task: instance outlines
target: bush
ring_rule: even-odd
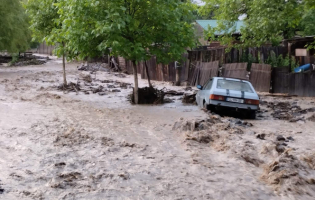
[[[10,63],[9,61],[9,66],[13,65],[14,64],[19,61],[19,54],[12,54],[12,59]]]
[[[277,58],[276,55],[274,52],[275,51],[271,51],[269,56],[266,62],[266,64],[270,64],[273,67],[288,67],[290,64],[290,60],[289,55],[287,55],[284,59],[282,55],[279,55]],[[292,63],[295,63],[295,59],[294,61],[291,60]]]

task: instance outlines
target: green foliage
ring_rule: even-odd
[[[277,66],[282,67],[286,67],[290,65],[290,59],[288,54],[284,59],[282,55],[279,55],[278,60],[279,65]]]
[[[24,51],[29,48],[29,44],[31,37],[30,33],[28,29],[29,24],[28,22],[28,18],[23,7],[22,6],[20,0],[0,0],[0,51],[6,50],[11,53],[22,51]]]
[[[33,33],[32,37],[33,35],[34,40],[43,41],[44,38],[52,34],[52,32],[56,29],[58,29],[62,27],[54,22],[59,18],[59,17],[56,6],[53,5],[58,2],[56,1],[58,0],[28,0],[28,1],[25,5],[27,12],[29,15],[31,19],[31,27],[30,27]]]
[[[315,1],[306,1],[305,10],[301,24],[301,29],[303,30],[303,34],[304,36],[308,36],[315,35]],[[307,45],[307,48],[310,49],[315,49],[315,41],[314,43]]]
[[[19,54],[17,53],[12,53],[12,59],[9,63],[9,67],[10,66],[14,64],[19,61]]]
[[[56,4],[60,16],[56,23],[62,23],[62,29],[59,33],[68,41],[67,45],[67,49],[72,57],[78,56],[82,58],[106,52],[110,49],[112,55],[118,55],[130,60],[137,61],[148,60],[152,55],[156,55],[160,62],[168,62],[171,60],[179,60],[187,47],[192,47],[195,43],[193,39],[194,31],[192,24],[189,22],[193,19],[191,3],[186,3],[176,0],[161,1],[159,0],[114,0],[108,1],[86,0],[59,0]]]
[[[31,24],[30,28],[33,34],[33,40],[38,41],[45,41],[49,45],[54,45],[59,44],[65,41],[64,35],[61,34],[62,30],[62,23],[59,22],[60,17],[58,13],[58,9],[55,4],[58,3],[58,0],[29,0],[25,5],[27,12],[31,19]],[[58,47],[55,52],[59,56],[63,55],[64,50],[62,45],[58,45]]]
[[[266,64],[268,64],[272,66],[273,67],[278,67],[278,60],[281,60],[277,58],[275,53],[273,52],[275,51],[271,51],[269,56],[266,62]],[[281,57],[283,56],[281,55],[280,55]]]
[[[293,72],[295,68],[299,67],[300,66],[298,60],[297,62],[294,56],[292,56],[291,61],[291,71]]]
[[[41,44],[39,42],[33,41],[30,43],[30,48],[32,49],[39,48],[37,47]]]
[[[305,0],[301,1],[297,0],[279,0],[275,1],[265,0],[204,0],[210,12],[214,12],[216,18],[219,22],[217,27],[213,27],[208,30],[207,35],[213,40],[219,40],[223,44],[228,45],[231,47],[258,47],[267,43],[270,43],[275,46],[283,39],[290,38],[295,35],[295,31],[301,28],[304,20],[304,29],[308,31],[314,28],[313,11],[309,11],[314,8],[314,0]],[[241,44],[235,44],[232,42],[236,39],[231,35],[235,29],[235,22],[239,19],[240,15],[243,18],[245,26],[241,28]],[[224,32],[224,35],[220,36],[217,38],[214,37],[214,32]]]
[[[58,7],[57,6],[60,0],[29,0],[25,6],[29,15],[31,19],[31,27],[30,27],[33,32],[33,39],[36,41],[43,41],[45,40],[48,45],[55,45],[56,47],[54,53],[58,56],[63,58],[63,83],[65,86],[67,85],[65,63],[65,59],[67,56],[67,50],[66,45],[68,41],[66,37],[67,35],[67,31],[64,27],[64,22],[61,18]]]
[[[248,63],[247,67],[247,71],[250,71],[252,63],[259,63],[259,60],[254,57],[253,56],[251,53],[247,53],[247,55],[245,51],[244,50],[240,59],[240,62],[246,62]]]
[[[214,12],[213,11],[209,12],[209,10],[207,6],[208,5],[199,6],[201,5],[191,4],[193,5],[193,9],[192,12],[194,16],[195,20],[208,20],[213,19],[214,15]]]
[[[290,58],[289,55],[286,55],[286,57],[284,57],[281,55],[278,56],[278,58],[274,52],[275,51],[271,51],[269,56],[266,62],[266,64],[270,64],[273,67],[286,67],[290,66],[290,62],[291,62],[291,67],[293,67],[293,69],[299,66],[299,65],[297,62],[296,64],[295,57],[293,56],[290,61]]]

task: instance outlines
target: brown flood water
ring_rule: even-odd
[[[244,161],[236,152],[244,152],[236,150],[248,139],[259,145],[264,145],[261,140],[246,134],[251,131],[267,134],[267,138],[279,134],[294,137],[295,141],[292,145],[298,156],[313,151],[314,141],[312,133],[315,127],[313,122],[291,123],[266,117],[260,120],[250,121],[254,126],[244,129],[245,135],[228,143],[230,150],[213,148],[221,144],[203,144],[195,142],[187,142],[185,131],[172,130],[174,123],[180,119],[191,120],[205,119],[209,116],[195,105],[183,105],[177,96],[174,103],[155,106],[131,106],[126,97],[132,89],[123,89],[118,93],[109,93],[104,96],[93,94],[88,95],[71,93],[65,94],[52,87],[60,84],[62,80],[61,66],[55,59],[44,65],[10,68],[0,66],[0,187],[0,199],[92,199],[242,199],[315,199],[313,188],[309,188],[307,193],[283,193],[275,191],[274,187],[261,179],[264,169]],[[109,79],[132,83],[132,77],[120,78],[106,72],[98,72],[96,78],[102,80]],[[80,72],[75,69],[78,64],[70,63],[67,68],[69,81],[77,82]],[[178,88],[165,83],[153,82],[157,87],[183,90],[183,87]],[[311,107],[312,98],[300,101],[301,107]],[[146,80],[140,80],[140,86],[146,86]],[[272,162],[272,155],[265,159]],[[273,101],[273,97],[266,97],[267,100]],[[314,176],[314,170],[308,174]]]

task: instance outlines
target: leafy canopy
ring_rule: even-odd
[[[11,53],[16,53],[20,51],[24,51],[28,49],[31,37],[28,28],[29,24],[28,23],[28,18],[22,5],[20,0],[0,0],[0,51],[6,50]]]
[[[60,0],[29,0],[25,5],[27,12],[31,19],[30,23],[31,23],[30,29],[32,30],[33,36],[32,34],[34,40],[42,41],[46,41],[47,45],[57,45],[57,48],[55,50],[56,55],[60,56],[63,55],[65,50],[62,44],[67,43],[62,29],[63,28],[62,21],[60,21],[60,16],[58,13],[58,8],[56,5]]]
[[[207,33],[207,36],[220,41],[224,44],[237,47],[242,46],[260,46],[266,43],[271,43],[274,45],[278,45],[281,40],[293,37],[296,33],[297,30],[302,30],[303,34],[308,34],[312,33],[315,34],[314,29],[315,24],[314,17],[314,0],[272,0],[274,1],[266,0],[205,0],[209,12],[212,11],[215,13],[215,18],[220,21],[218,27],[211,27]],[[240,38],[241,44],[232,44],[235,39],[232,35],[235,25],[235,21],[240,20],[238,19],[243,17],[244,25],[241,29],[241,34]],[[218,31],[221,32],[225,32],[225,34],[216,38],[214,37],[214,33]]]
[[[62,22],[62,34],[68,42],[67,47],[73,57],[77,55],[81,57],[89,56],[108,51],[110,49],[112,55],[118,55],[130,60],[138,62],[139,61],[148,60],[152,55],[156,55],[160,62],[166,62],[179,59],[186,48],[195,46],[194,35],[194,29],[190,22],[193,19],[191,3],[187,3],[176,0],[113,0],[109,1],[87,0],[58,0],[57,6],[60,17],[58,23]]]

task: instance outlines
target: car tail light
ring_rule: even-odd
[[[225,96],[223,96],[211,94],[210,97],[211,100],[217,100],[224,101],[225,100]]]
[[[245,102],[247,104],[255,105],[259,105],[260,101],[259,103],[259,100],[246,99]]]

